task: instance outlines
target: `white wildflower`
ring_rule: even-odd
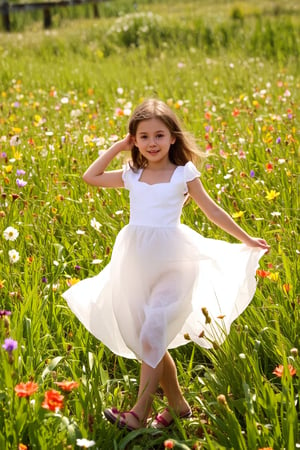
[[[100,230],[101,224],[94,218],[92,218],[90,222],[90,224],[92,227],[93,228],[98,231]]]
[[[9,226],[4,230],[3,235],[4,239],[12,241],[15,241],[19,235],[19,234],[18,230],[11,226]]]
[[[20,258],[19,253],[19,252],[14,249],[13,249],[8,252],[10,263],[13,264],[19,261]]]

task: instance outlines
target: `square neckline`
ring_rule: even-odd
[[[142,175],[145,168],[141,168],[139,171],[139,173],[138,182],[144,184],[148,186],[152,186],[166,184],[166,185],[171,184],[172,181],[174,177],[175,173],[179,167],[185,167],[183,166],[177,165],[179,166],[176,166],[171,175],[169,181],[163,182],[159,182],[153,183],[151,184],[141,180]]]

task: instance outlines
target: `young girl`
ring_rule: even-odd
[[[155,99],[149,99],[137,107],[129,121],[129,134],[96,159],[83,175],[84,181],[91,185],[107,188],[127,188],[130,194],[130,221],[120,232],[116,239],[110,262],[97,276],[83,280],[70,288],[63,295],[71,309],[90,332],[118,355],[129,358],[138,358],[141,362],[140,384],[137,401],[130,411],[121,412],[114,408],[104,410],[105,418],[123,428],[133,430],[146,425],[155,392],[160,384],[168,401],[168,407],[153,420],[152,426],[159,428],[170,426],[175,417],[182,418],[191,416],[191,410],[179,387],[175,364],[168,350],[193,341],[203,347],[210,348],[215,343],[221,344],[229,332],[231,324],[250,302],[256,289],[255,275],[259,259],[270,248],[265,240],[249,236],[207,194],[198,178],[200,174],[193,163],[197,154],[197,148],[191,136],[184,132],[177,117],[165,103]],[[189,195],[209,219],[242,243],[232,243],[206,238],[180,222],[182,207]],[[131,150],[131,162],[122,170],[105,171],[109,164],[119,153]]]

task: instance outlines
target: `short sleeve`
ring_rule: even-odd
[[[189,162],[185,164],[184,169],[184,180],[186,183],[195,179],[196,178],[200,177],[201,174],[200,173],[195,166],[190,160]]]
[[[132,170],[129,164],[129,163],[125,164],[123,166],[122,178],[124,182],[124,187],[129,190],[130,176]]]

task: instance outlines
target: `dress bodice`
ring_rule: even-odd
[[[177,166],[173,173],[169,182],[157,183],[152,185],[139,180],[143,171],[140,169],[135,172],[128,166],[124,169],[123,176],[124,184],[130,193],[130,224],[134,225],[156,227],[170,227],[177,226],[180,222],[181,211],[188,192],[187,182],[199,177],[200,174],[192,162],[188,162],[185,166]]]

